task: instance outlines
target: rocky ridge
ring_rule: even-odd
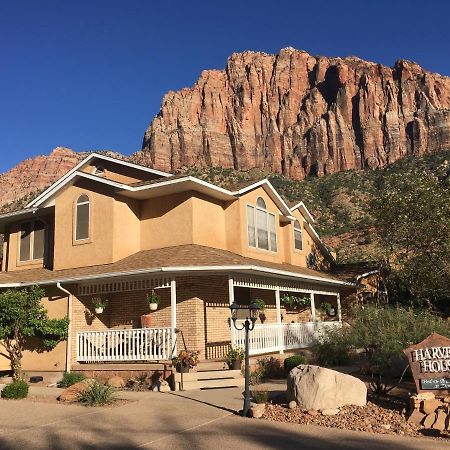
[[[426,71],[414,62],[398,60],[392,68],[353,57],[337,58],[313,56],[304,51],[286,48],[276,55],[248,51],[234,54],[229,58],[225,70],[205,70],[193,87],[167,93],[163,100],[160,113],[155,117],[145,133],[142,151],[133,156],[136,160],[161,170],[174,171],[187,166],[219,166],[241,170],[262,168],[296,179],[354,169],[383,167],[401,158],[411,155],[419,156],[450,147],[450,78]]]

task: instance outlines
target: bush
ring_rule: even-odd
[[[343,365],[347,365],[350,361],[349,352],[350,344],[348,336],[344,330],[331,327],[326,327],[321,333],[318,339],[313,343],[313,351],[317,359],[317,363],[322,366],[330,366],[330,367]]]
[[[1,392],[1,397],[7,399],[22,399],[28,397],[29,386],[25,381],[21,380],[16,380],[5,386]]]
[[[94,379],[90,384],[88,389],[80,394],[77,401],[86,406],[100,406],[104,405],[109,404],[115,401],[114,394],[115,396],[115,390],[112,386],[105,385]]]
[[[272,378],[270,379],[284,378],[285,374],[284,370],[279,360],[273,357],[262,358],[257,360],[257,367],[261,374],[261,378]]]
[[[258,404],[263,403],[267,403],[269,398],[269,394],[268,391],[253,391],[251,392],[252,400],[253,402]]]
[[[82,381],[86,378],[84,374],[83,373],[71,372],[65,372],[62,379],[58,383],[58,387],[62,388],[66,388],[71,386],[81,381]]]
[[[295,355],[290,357],[289,357],[284,360],[284,369],[286,373],[289,373],[291,370],[299,365],[303,364],[307,364],[307,362],[306,358],[302,355]]]

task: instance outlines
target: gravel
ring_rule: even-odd
[[[312,414],[299,408],[291,409],[286,405],[282,404],[268,404],[262,419],[267,419],[282,422],[305,424],[311,424],[328,427],[375,433],[394,435],[419,437],[424,435],[423,428],[419,425],[407,422],[402,412],[397,409],[391,409],[368,402],[366,406],[362,407],[356,406],[348,406],[340,408],[340,412],[337,415],[325,416],[319,413]],[[450,437],[448,433],[445,436]]]

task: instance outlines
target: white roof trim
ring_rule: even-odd
[[[314,218],[302,200],[300,202],[290,208],[290,209],[292,212],[296,210],[296,209],[300,209],[300,210],[306,218],[309,223],[315,223],[315,219]]]
[[[234,195],[240,196],[246,193],[259,187],[263,187],[266,191],[268,190],[269,195],[272,199],[280,208],[282,212],[286,217],[290,218],[291,214],[291,210],[267,178],[260,181],[233,192],[231,193]]]
[[[45,195],[41,195],[39,200],[35,202],[35,206],[37,207],[41,205],[54,195],[58,191],[71,182],[76,178],[83,178],[87,179],[111,186],[117,188],[125,190],[133,190],[130,186],[110,180],[94,175],[79,171],[74,172],[61,183],[53,185],[54,186],[44,192]]]
[[[7,218],[19,216],[31,213],[35,213],[38,209],[39,208],[27,208],[20,210],[6,213],[2,214],[0,214],[0,219],[7,219]]]
[[[129,167],[141,170],[146,172],[165,177],[171,176],[171,174],[163,172],[157,170],[131,163],[118,159],[110,157],[93,152],[81,161],[74,167],[45,190],[41,194],[26,205],[25,208],[31,207],[37,204],[41,204],[40,199],[45,196],[47,196],[47,193],[51,190],[53,191],[55,188],[63,183],[83,166],[93,159],[97,158],[116,163]]]
[[[305,226],[307,230],[308,231],[309,231],[313,239],[321,248],[331,261],[335,262],[335,258],[334,257],[331,253],[328,248],[320,238],[318,234],[311,224],[307,222],[305,222]]]
[[[145,274],[158,273],[196,272],[207,271],[223,271],[227,272],[234,271],[253,271],[290,277],[339,286],[352,286],[355,284],[330,278],[314,276],[260,266],[252,265],[226,265],[224,266],[181,266],[163,267],[147,269],[140,269],[129,271],[119,272],[115,272],[93,275],[79,276],[42,281],[43,282],[30,282],[10,283],[0,284],[0,288],[19,287],[25,287],[37,285],[52,285],[58,283],[68,283],[95,280],[125,276],[133,276]]]

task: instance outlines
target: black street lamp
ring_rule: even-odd
[[[256,322],[259,309],[258,305],[253,302],[247,307],[234,302],[230,307],[232,320],[234,328],[239,331],[245,329],[245,382],[244,403],[242,412],[242,416],[246,417],[249,416],[250,406],[250,398],[249,375],[249,332],[253,330]],[[246,318],[242,326],[238,327],[236,324],[237,317],[239,309],[248,309],[249,313],[249,317]]]

